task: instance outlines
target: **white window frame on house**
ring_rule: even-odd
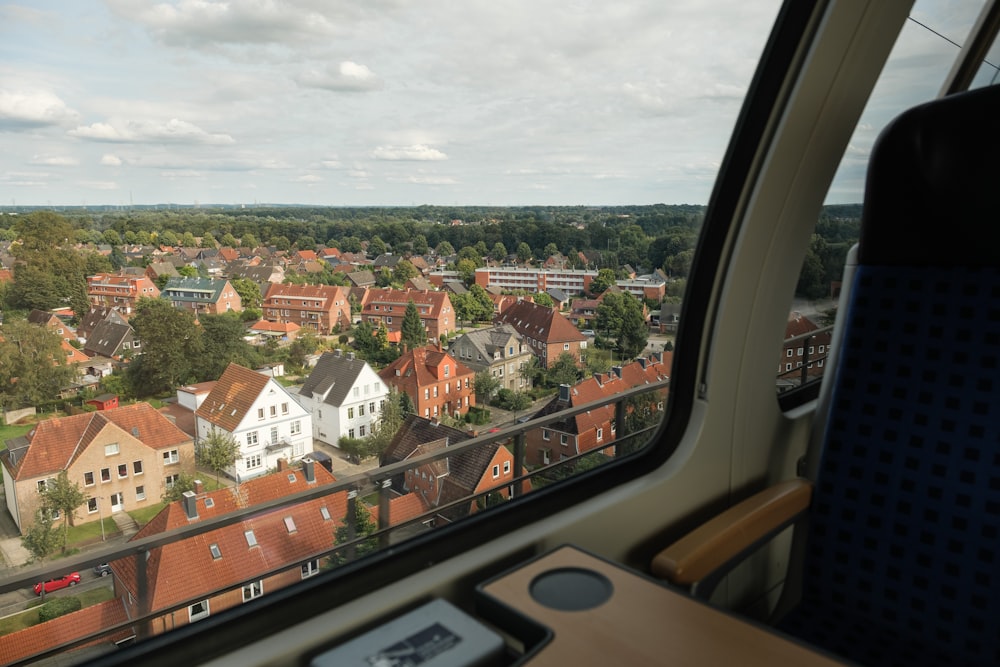
[[[101,483],[109,483],[111,480],[111,472],[110,468],[102,468],[100,471]]]
[[[511,462],[509,461],[504,461],[503,468],[503,473],[508,475],[511,471]]]
[[[94,473],[92,471],[84,472],[84,485],[88,487],[96,484]]]
[[[210,606],[208,598],[188,606],[189,620],[192,623],[210,616]]]
[[[281,405],[281,414],[286,415],[289,413],[289,407],[287,402],[283,402]]]
[[[304,579],[314,576],[319,573],[319,564],[318,559],[315,559],[302,564],[300,567],[301,578]]]
[[[246,435],[247,446],[251,447],[255,446],[259,444],[259,437],[257,431],[249,431]]]
[[[142,501],[146,499],[146,493],[145,495],[144,485],[135,486],[136,498],[137,501]]]
[[[552,462],[551,456],[552,452],[550,448],[544,448],[540,449],[541,456],[543,465],[547,465]]]
[[[560,434],[560,444],[564,446],[568,445],[568,435],[566,434]]]
[[[494,464],[492,467],[492,475],[493,479],[497,479],[500,475],[500,468],[499,464]]]
[[[170,465],[179,463],[179,453],[177,449],[171,449],[173,450],[163,451],[163,459],[164,465]]]
[[[263,579],[248,583],[242,587],[243,602],[245,603],[263,595]]]
[[[601,428],[597,428],[596,431],[596,437],[598,442],[602,441],[603,439],[603,429]]]
[[[128,477],[128,464],[119,464],[117,467],[117,475],[118,479],[123,479]],[[122,473],[124,469],[124,474]]]
[[[135,460],[132,465],[133,469],[133,475],[136,476],[142,475],[144,473],[143,464],[143,460]]]
[[[290,435],[297,435],[301,433],[301,420],[295,420],[290,423]]]
[[[165,476],[165,489],[172,489],[178,480],[179,478],[179,474],[173,474]]]
[[[109,443],[104,446],[105,456],[113,456],[119,454],[120,448],[118,442],[114,443]]]
[[[262,458],[260,454],[255,454],[245,457],[246,465],[246,469],[249,470],[259,468],[262,466]]]
[[[542,436],[543,440],[548,441],[550,440],[551,436],[551,432],[547,429],[543,428],[542,431]]]
[[[793,356],[794,352],[792,348],[788,348],[787,350],[786,348],[786,357],[790,357],[789,358]]]
[[[96,497],[90,497],[87,501],[87,510],[88,514],[96,513],[99,511],[98,500]]]
[[[260,406],[257,411],[258,416],[258,420],[263,420],[265,419],[265,415],[264,408]]]
[[[349,407],[347,413],[348,420],[349,419],[353,419],[354,417],[355,412],[353,407]]]

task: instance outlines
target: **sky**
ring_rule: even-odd
[[[778,7],[777,0],[666,1],[662,0],[420,0],[30,0],[0,5],[0,205],[242,204],[385,205],[580,205],[706,203],[735,120]],[[862,124],[851,147],[862,164],[876,126]],[[844,201],[860,201],[858,170],[839,177]]]

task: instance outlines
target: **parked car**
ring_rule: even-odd
[[[111,569],[109,563],[101,563],[94,566],[93,570],[96,575],[103,577],[107,576],[111,574]]]
[[[49,593],[66,587],[73,586],[80,582],[81,578],[79,572],[72,572],[72,573],[51,579],[47,581],[35,584],[34,591],[36,595],[41,595],[44,587],[44,592]]]
[[[585,329],[580,332],[585,336],[588,337],[595,337],[595,331],[591,329]]]

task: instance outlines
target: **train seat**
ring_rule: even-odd
[[[817,410],[816,447],[810,447],[806,478],[784,483],[733,507],[655,556],[652,572],[684,587],[710,580],[768,536],[795,520],[793,560],[778,609],[790,609],[775,621],[780,631],[862,665],[1000,665],[1000,356],[1000,215],[993,189],[1000,180],[1000,135],[993,124],[1000,115],[1000,85],[935,100],[903,113],[884,130],[874,148],[868,171],[856,270],[835,340],[836,358]]]

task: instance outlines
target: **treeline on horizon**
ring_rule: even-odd
[[[465,247],[484,246],[490,254],[499,243],[512,254],[523,242],[529,246],[535,259],[545,259],[554,249],[568,257],[572,268],[619,268],[627,264],[647,272],[660,268],[673,278],[685,278],[689,272],[706,206],[690,204],[625,206],[517,206],[316,207],[312,206],[196,207],[67,207],[54,210],[76,229],[79,242],[105,243],[116,240],[132,243],[176,237],[177,241],[208,237],[217,243],[248,241],[280,249],[330,247],[353,252],[361,251],[363,240],[401,255],[409,251],[422,254],[447,242],[453,252]],[[848,247],[858,239],[861,204],[838,204],[823,207],[796,292],[814,299],[829,293],[829,281],[839,280]],[[2,238],[13,240],[13,224],[17,216],[4,216],[0,220]],[[577,251],[581,251],[590,259],[586,264],[578,260]],[[33,209],[20,207],[17,214],[24,215]]]

